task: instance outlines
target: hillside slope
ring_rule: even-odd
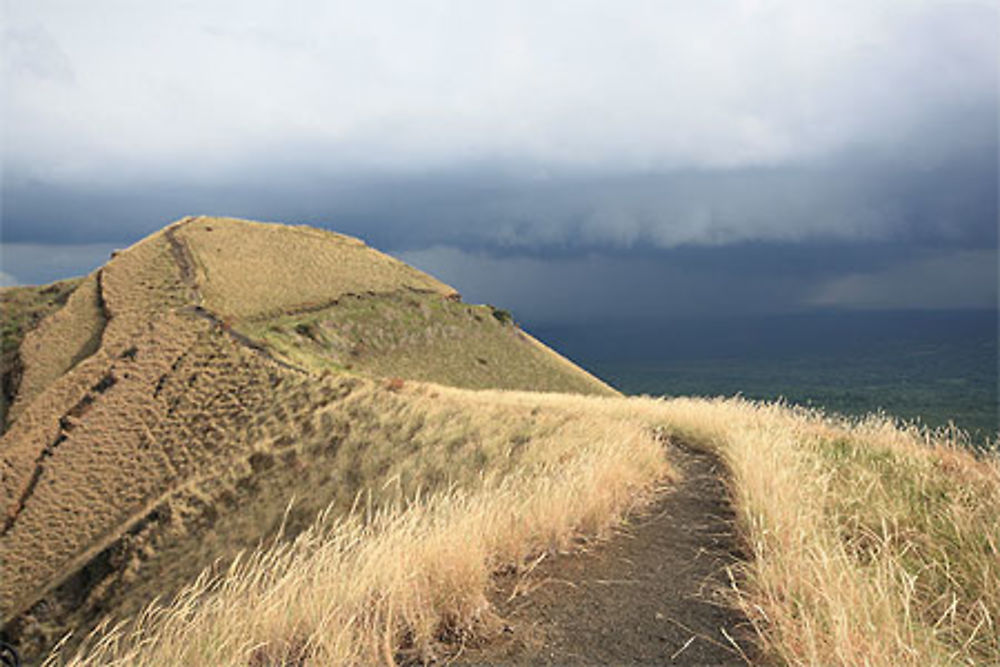
[[[402,380],[380,381],[379,376],[433,381],[457,386],[535,389],[611,395],[613,390],[544,347],[486,307],[462,305],[454,289],[348,237],[318,230],[216,218],[187,218],[120,252],[76,289],[65,304],[28,333],[19,349],[23,373],[15,393],[9,428],[0,441],[0,557],[4,564],[0,601],[5,636],[38,651],[71,627],[84,627],[105,611],[125,612],[181,585],[206,565],[275,532],[283,521],[304,525],[329,502],[346,509],[362,489],[386,494],[386,481],[395,480],[394,495],[476,478],[488,460],[501,459],[498,469],[517,464],[530,448],[510,447],[511,432],[518,432],[521,444],[556,438],[572,443],[572,424],[564,417],[482,406],[472,415],[456,401],[414,402],[397,392]],[[284,513],[294,495],[294,515]]]
[[[166,231],[181,266],[188,272],[200,305],[238,333],[267,348],[275,357],[307,370],[347,370],[375,376],[395,376],[471,388],[496,388],[604,394],[617,393],[514,326],[508,314],[488,306],[463,304],[458,293],[451,287],[350,237],[305,227],[294,228],[215,218],[175,226]]]
[[[5,430],[10,406],[20,384],[23,370],[20,350],[24,337],[52,312],[61,308],[83,279],[70,279],[43,286],[0,287],[0,326],[2,330],[2,343],[0,347],[0,435]]]

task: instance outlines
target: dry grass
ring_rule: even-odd
[[[272,316],[295,310],[325,305],[344,295],[403,290],[418,290],[436,293],[443,297],[455,294],[454,289],[398,260],[366,246],[359,240],[322,230],[302,226],[294,227],[223,218],[196,218],[176,228],[177,237],[187,244],[195,260],[198,283],[205,307],[225,318],[241,319]]]
[[[0,352],[6,353],[17,349],[25,333],[33,328],[47,315],[62,307],[83,279],[75,278],[40,286],[0,287]]]
[[[823,665],[990,664],[1000,652],[996,622],[1000,615],[1000,468],[994,459],[975,458],[952,434],[927,434],[874,417],[862,422],[848,422],[779,405],[730,400],[588,398],[518,392],[473,392],[409,384],[404,391],[438,400],[465,400],[470,413],[483,406],[534,411],[564,410],[576,415],[578,425],[603,424],[608,429],[585,445],[484,480],[480,487],[433,495],[405,507],[389,506],[367,517],[323,520],[292,544],[274,545],[240,561],[219,578],[203,578],[172,605],[151,609],[137,625],[106,634],[71,664],[284,664],[381,663],[435,657],[440,637],[461,637],[488,624],[490,614],[484,594],[492,571],[522,562],[531,553],[566,544],[575,534],[599,532],[629,507],[639,493],[662,474],[661,449],[648,435],[652,426],[719,452],[731,466],[733,496],[750,554],[733,597],[756,623],[764,655],[782,663]]]
[[[0,436],[4,431],[8,421],[10,404],[19,391],[24,370],[23,359],[19,349],[24,338],[48,316],[62,308],[81,282],[83,278],[74,278],[42,286],[12,287],[0,288]]]
[[[19,413],[46,388],[80,361],[96,351],[106,321],[100,302],[97,274],[91,274],[81,281],[69,296],[64,306],[39,322],[37,326],[26,333],[19,347],[19,351],[23,365],[23,374],[18,388],[17,399],[10,412],[10,420],[15,419]]]
[[[718,449],[731,468],[733,493],[752,558],[739,600],[758,628],[765,652],[788,664],[854,665],[995,664],[1000,652],[1000,466],[995,456],[976,459],[957,433],[926,433],[875,415],[859,423],[832,419],[820,413],[736,400],[710,402],[680,399],[664,403],[665,422],[673,433]]]
[[[215,558],[224,558],[271,531],[290,494],[301,485],[298,525],[335,498],[339,510],[359,488],[373,489],[396,474],[402,493],[408,485],[432,488],[474,478],[484,468],[507,471],[521,463],[524,442],[547,443],[553,453],[580,441],[569,418],[479,406],[474,415],[446,401],[381,400],[377,381],[336,374],[304,374],[275,363],[194,303],[218,279],[222,285],[257,285],[264,294],[273,285],[243,266],[239,276],[201,275],[172,237],[208,224],[205,219],[185,220],[122,251],[74,292],[69,304],[43,321],[27,338],[25,379],[17,418],[0,440],[0,602],[3,619],[30,617],[19,636],[27,653],[41,650],[61,628],[86,625],[98,610],[127,610],[136,600],[147,601],[153,588],[173,590]],[[372,287],[377,278],[406,294],[464,312],[471,307],[446,300],[441,292],[413,292],[406,288],[437,282],[352,240],[330,233],[214,219],[211,238],[274,236],[275,248],[295,251],[298,240],[282,245],[281,236],[305,240],[330,262],[357,252],[377,275],[352,274],[348,260],[323,288],[336,297],[348,278]],[[572,383],[559,384],[567,369],[529,363],[538,355],[490,317],[499,339],[513,344],[492,346],[499,378],[509,373],[519,385],[574,389]],[[301,304],[316,285],[307,281],[301,294],[285,293],[290,308]],[[446,357],[453,345],[442,344],[433,354]],[[254,249],[252,243],[231,248],[237,255]],[[216,248],[193,242],[194,251]]]
[[[28,337],[59,367],[72,367],[57,378],[36,360],[43,387],[0,439],[0,562],[0,612],[6,618],[34,609],[55,609],[51,628],[145,595],[158,585],[164,593],[215,558],[270,534],[290,494],[302,492],[288,525],[305,523],[334,498],[331,514],[292,543],[280,543],[242,559],[221,575],[207,575],[174,602],[147,612],[137,625],[101,636],[76,664],[273,664],[305,657],[314,664],[430,658],[442,634],[460,637],[490,620],[483,593],[492,572],[612,525],[666,470],[657,430],[718,451],[732,470],[732,493],[751,560],[734,598],[755,622],[766,655],[791,664],[991,664],[1000,654],[1000,471],[996,456],[975,458],[955,433],[928,434],[876,417],[855,424],[788,407],[732,400],[598,398],[539,392],[468,391],[410,382],[423,365],[452,363],[479,344],[488,384],[518,373],[517,385],[543,388],[546,376],[588,377],[552,355],[537,368],[504,346],[513,328],[485,319],[480,333],[458,335],[443,315],[475,319],[475,308],[442,300],[451,289],[344,236],[234,221],[198,219],[176,228],[196,262],[189,268],[168,234],[160,232],[121,253],[101,270],[101,281]],[[424,290],[412,313],[389,309],[366,323],[357,312],[328,330],[329,340],[352,340],[348,320],[369,344],[371,373],[404,378],[390,383],[335,373],[302,374],[276,364],[190,305],[199,297],[225,317],[292,317],[356,290],[366,299],[413,296]],[[60,599],[53,589],[114,544],[121,559],[85,573],[77,598]],[[431,330],[427,353],[405,374],[392,369]],[[108,316],[95,353],[73,342],[94,340],[96,297]],[[361,490],[371,509],[348,518],[345,505]],[[435,379],[478,386],[463,366]],[[441,309],[426,323],[419,300],[433,300]],[[67,326],[79,306],[81,327]]]
[[[507,449],[522,447],[521,463],[508,474],[493,474],[491,466],[482,466],[479,484],[443,492],[339,519],[327,516],[290,543],[277,543],[239,560],[219,577],[203,576],[170,606],[149,608],[136,623],[105,634],[68,664],[212,665],[281,664],[372,664],[435,657],[442,637],[457,638],[489,623],[491,617],[485,595],[492,572],[521,566],[538,553],[569,547],[578,535],[598,536],[643,498],[643,492],[667,473],[663,447],[639,422],[606,417],[607,404],[568,397],[538,405],[534,395],[506,396],[498,392],[468,395],[470,407],[493,405],[495,411],[524,406],[539,413],[561,411],[562,423],[584,427],[580,437],[558,425],[548,448],[530,441],[508,440]],[[416,399],[439,402],[460,395],[453,391],[421,386],[415,390]],[[580,419],[595,406],[596,414]]]
[[[38,348],[38,361],[26,356],[26,374],[34,362],[44,367],[71,364],[61,375],[41,374],[47,385],[33,397],[17,398],[18,415],[0,440],[0,559],[4,564],[4,575],[0,580],[0,612],[6,619],[22,612],[43,594],[95,556],[144,505],[178,482],[179,470],[191,469],[188,445],[213,436],[206,431],[193,438],[174,417],[178,410],[162,400],[170,371],[198,339],[214,336],[203,321],[178,315],[173,308],[183,304],[184,290],[162,233],[158,233],[118,254],[94,276],[84,281],[67,304],[33,330],[21,348]],[[259,380],[265,373],[234,362],[233,376],[217,383],[216,394],[232,390],[233,381]],[[171,461],[171,446],[180,445],[182,461]],[[193,396],[192,387],[181,384],[173,393]],[[175,429],[164,437],[162,428]],[[219,359],[220,371],[227,360]]]

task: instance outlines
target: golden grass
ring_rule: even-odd
[[[41,286],[9,287],[0,288],[0,436],[5,431],[10,415],[9,409],[22,384],[24,365],[20,349],[23,339],[51,314],[61,309],[84,279],[72,278]]]
[[[433,292],[445,297],[456,293],[454,289],[398,260],[366,246],[359,240],[331,232],[303,226],[294,227],[225,218],[195,218],[176,227],[177,237],[187,244],[195,260],[198,286],[201,291],[204,306],[224,318],[240,319],[273,316],[291,311],[326,305],[343,295],[404,290],[417,290]]]
[[[316,483],[300,504],[304,514],[398,474],[399,483],[435,487],[474,477],[484,466],[506,471],[522,463],[521,444],[546,441],[553,452],[578,443],[571,420],[479,406],[476,416],[430,400],[417,407],[398,397],[395,403],[370,390],[382,381],[318,373],[304,374],[278,364],[235,335],[235,329],[193,306],[201,291],[216,283],[246,288],[249,300],[266,297],[276,278],[246,270],[234,277],[200,275],[175,236],[196,232],[206,219],[184,220],[120,252],[72,294],[69,304],[41,322],[22,348],[27,366],[16,420],[0,439],[0,611],[4,619],[18,618],[38,603],[46,617],[28,621],[29,650],[39,650],[61,626],[87,623],[95,610],[126,608],[157,584],[170,590],[217,557],[224,558],[271,531],[292,486],[306,483],[300,470],[317,462]],[[346,237],[312,230],[212,219],[213,230],[199,233],[234,241],[233,253],[256,252],[253,244],[234,243],[243,237],[274,236],[275,249],[298,252],[301,239],[319,249],[318,276],[329,263],[344,260],[325,286],[307,281],[298,295],[286,282],[287,308],[302,306],[320,286],[334,296],[352,279],[367,290],[381,280],[394,289],[463,312],[475,308],[446,300],[444,286],[434,293],[410,290],[441,284]],[[530,369],[515,379],[522,386],[574,389],[553,367],[534,364],[509,325],[497,336],[513,345],[494,345],[498,382],[522,363]],[[77,574],[108,548],[118,555],[111,564],[101,564],[77,586]],[[351,252],[373,266],[352,274]],[[324,432],[321,416],[345,429],[341,435]],[[340,406],[346,386],[366,388]],[[214,526],[194,537],[185,532],[203,524]],[[194,242],[190,251],[214,250],[210,244]],[[498,332],[503,327],[492,318],[486,322]],[[448,355],[446,344],[430,356]],[[234,267],[211,265],[223,273]]]
[[[88,592],[87,603],[101,609],[109,592],[155,578],[169,558],[188,565],[207,553],[225,557],[232,538],[268,534],[276,500],[301,487],[312,511],[332,496],[364,490],[372,510],[345,518],[341,507],[293,542],[274,544],[240,560],[221,576],[206,575],[172,603],[150,609],[136,625],[99,635],[74,664],[268,664],[302,657],[315,664],[430,658],[441,633],[473,632],[490,618],[484,591],[492,572],[611,526],[667,469],[656,431],[716,450],[728,464],[740,528],[750,554],[734,597],[756,625],[765,656],[792,664],[908,665],[996,663],[1000,648],[1000,469],[995,455],[974,457],[957,433],[927,433],[877,417],[854,423],[780,405],[731,400],[601,398],[531,392],[472,391],[399,381],[388,383],[337,374],[300,374],[274,364],[189,307],[197,293],[224,317],[269,318],[320,307],[347,293],[406,294],[416,288],[442,300],[451,289],[348,238],[314,230],[202,218],[174,227],[195,260],[189,268],[168,234],[160,232],[124,251],[102,269],[99,293],[84,287],[64,315],[52,317],[33,334],[58,367],[74,366],[59,378],[36,362],[44,387],[0,441],[0,499],[6,520],[0,539],[0,611],[18,614],[82,566],[157,503],[193,521],[180,532],[129,536],[122,553],[133,559]],[[109,317],[95,353],[81,361],[79,341],[94,340],[62,322],[82,307],[82,331],[96,332],[93,299],[99,296]],[[394,328],[382,320],[363,334],[388,349],[406,350],[420,329]],[[523,378],[578,371],[554,357]],[[225,506],[211,532],[195,532],[200,511],[209,512]],[[388,374],[399,355],[386,354],[387,363],[370,371]],[[499,369],[516,368],[506,351],[495,358]],[[432,345],[422,364],[450,353]],[[191,507],[173,501],[187,493],[196,501]]]
[[[820,413],[739,400],[711,401],[679,399],[664,403],[665,423],[672,433],[716,448],[731,468],[733,494],[752,559],[747,565],[739,600],[758,628],[765,652],[788,664],[851,665],[995,664],[1000,650],[1000,465],[994,455],[976,459],[956,433],[929,434],[876,415],[857,423],[831,418]]]
[[[172,378],[179,386],[171,391],[180,400],[194,398],[196,388],[171,375],[180,361],[190,358],[191,346],[201,339],[223,339],[200,318],[178,312],[187,293],[162,231],[122,251],[77,289],[66,306],[42,322],[22,344],[27,369],[33,364],[30,348],[36,348],[45,368],[72,363],[61,375],[43,374],[47,386],[36,395],[17,398],[18,415],[0,440],[0,559],[4,564],[4,576],[0,578],[0,614],[6,619],[19,614],[97,555],[144,506],[201,466],[209,447],[197,446],[199,440],[219,443],[208,429],[193,436],[181,418],[205,411],[204,403],[184,412],[156,397]],[[213,418],[232,425],[234,414],[219,414],[234,387],[255,386],[258,394],[266,394],[267,370],[240,360],[236,351],[215,360],[215,371],[230,371],[204,393],[217,396]]]
[[[528,410],[552,412],[564,408],[561,421],[572,425],[593,407],[598,414],[586,417],[586,429],[576,438],[564,426],[554,425],[555,434],[563,434],[561,446],[542,446],[532,441],[508,441],[508,457],[512,447],[523,447],[522,463],[508,474],[495,474],[483,466],[479,483],[462,489],[453,489],[341,518],[326,516],[292,542],[272,544],[238,560],[221,577],[203,576],[168,606],[151,606],[135,624],[102,634],[68,665],[289,664],[301,659],[315,665],[392,663],[398,659],[426,660],[435,656],[442,635],[460,636],[490,623],[486,592],[491,575],[498,570],[521,566],[538,553],[568,547],[578,535],[598,536],[643,498],[643,492],[667,473],[663,447],[641,423],[612,417],[605,404],[568,397],[538,405],[534,395],[506,396],[497,391],[468,396],[470,405],[530,406]],[[424,386],[414,391],[418,400],[440,401],[457,396],[456,391]]]
[[[302,658],[305,664],[370,663],[439,657],[437,639],[478,632],[491,618],[485,595],[491,573],[545,549],[567,545],[574,535],[598,533],[619,518],[664,471],[661,448],[649,434],[653,428],[718,452],[728,464],[739,524],[751,557],[735,578],[734,600],[755,622],[764,657],[788,664],[853,665],[991,664],[1000,653],[997,620],[1000,616],[1000,467],[994,458],[976,458],[952,433],[929,434],[876,417],[853,423],[782,405],[737,400],[591,398],[521,392],[476,392],[426,386],[406,390],[438,400],[465,399],[470,412],[481,406],[534,411],[564,410],[577,416],[578,425],[604,424],[605,431],[578,448],[564,448],[556,458],[533,465],[483,479],[483,484],[343,518],[325,517],[293,543],[270,545],[241,560],[219,577],[203,577],[172,604],[149,609],[135,625],[102,634],[69,664],[286,664]]]
[[[19,350],[24,368],[16,399],[10,411],[11,421],[45,389],[80,361],[98,349],[106,318],[101,308],[97,273],[81,280],[62,308],[55,311],[27,333],[20,345]]]

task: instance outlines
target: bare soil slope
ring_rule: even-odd
[[[188,218],[119,253],[78,288],[65,307],[42,321],[21,346],[25,369],[10,428],[0,440],[0,616],[4,636],[35,656],[70,628],[83,629],[107,612],[128,613],[157,594],[169,593],[215,559],[223,560],[278,529],[291,496],[297,497],[292,522],[303,525],[331,501],[345,509],[360,490],[400,493],[447,484],[463,475],[475,476],[492,459],[516,465],[523,443],[553,438],[567,428],[565,417],[505,408],[490,421],[471,424],[461,401],[413,402],[399,393],[400,380],[385,384],[377,375],[412,377],[466,386],[497,384],[609,394],[609,388],[521,333],[514,325],[491,318],[487,334],[467,333],[468,323],[458,318],[433,340],[419,365],[394,366],[391,360],[408,358],[403,343],[378,354],[358,351],[351,373],[298,363],[254,329],[275,320],[338,307],[343,300],[414,298],[429,309],[465,309],[451,288],[349,238],[316,230],[207,218]],[[450,358],[468,339],[479,339],[488,363],[430,365],[434,354]],[[330,333],[348,338],[349,317]],[[504,367],[502,375],[491,371],[490,360]],[[421,327],[443,326],[425,319]],[[317,359],[328,352],[318,343]],[[522,439],[511,446],[512,430]]]

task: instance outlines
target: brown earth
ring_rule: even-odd
[[[683,478],[653,506],[634,518],[615,537],[580,554],[562,555],[542,561],[529,574],[501,578],[491,600],[505,623],[499,637],[484,646],[464,649],[454,662],[461,665],[618,664],[738,665],[755,662],[752,631],[745,616],[727,603],[728,569],[739,560],[741,552],[734,525],[734,514],[727,497],[722,463],[713,454],[682,445],[673,445],[670,459]]]

